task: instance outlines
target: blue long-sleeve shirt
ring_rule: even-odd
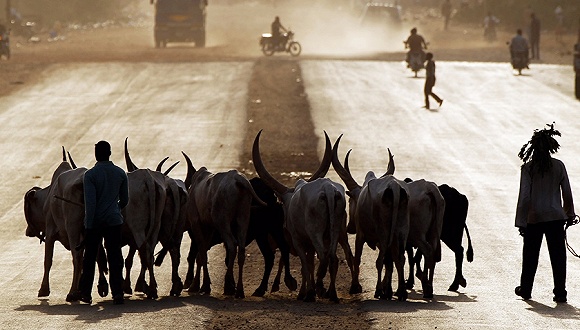
[[[92,229],[123,224],[123,218],[120,211],[128,204],[128,179],[125,171],[110,161],[98,161],[94,167],[85,172],[83,180],[84,189],[85,215],[84,223],[86,229]]]

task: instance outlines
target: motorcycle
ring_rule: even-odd
[[[0,35],[0,59],[4,56],[9,60],[11,55],[10,52],[9,38],[7,33],[5,34]]]
[[[275,44],[272,34],[268,33],[262,34],[259,44],[264,55],[268,56],[272,56],[276,52],[285,52],[290,53],[291,56],[295,57],[301,54],[301,46],[299,42],[293,40],[294,34],[291,30],[286,33],[280,37],[279,43]]]
[[[407,54],[407,67],[411,69],[414,73],[416,78],[418,74],[418,72],[422,69],[424,69],[424,63],[426,59],[425,57],[425,53],[422,49],[421,51],[409,51]],[[403,41],[404,45],[405,43],[405,48],[408,48],[406,41]]]
[[[512,68],[518,71],[518,74],[521,75],[523,69],[529,69],[528,63],[529,64],[528,52],[512,52],[511,56],[511,60]]]

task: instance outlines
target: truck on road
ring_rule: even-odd
[[[156,48],[165,47],[170,42],[194,42],[196,47],[205,47],[206,39],[206,8],[208,4],[208,0],[151,0],[151,3],[155,5],[155,15],[154,36]]]

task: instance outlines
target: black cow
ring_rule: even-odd
[[[466,254],[467,262],[473,262],[473,250],[470,235],[466,223],[468,208],[468,201],[467,197],[459,192],[454,188],[444,184],[438,187],[445,200],[445,209],[441,239],[455,254],[456,268],[455,278],[448,290],[451,291],[457,291],[460,284],[463,288],[467,284],[462,272],[463,256],[464,248],[462,247],[463,233],[464,228],[467,235],[468,241],[468,248]],[[418,250],[413,258],[413,248],[408,246],[407,251],[409,259],[409,278],[407,282],[407,288],[412,288],[414,284],[413,271],[413,266],[417,265],[417,277],[421,274],[420,262],[423,255]]]
[[[285,238],[283,226],[284,216],[282,205],[278,202],[273,190],[266,185],[261,179],[256,177],[249,180],[254,190],[261,200],[267,203],[267,206],[259,205],[256,201],[252,201],[252,207],[250,217],[250,221],[246,238],[246,246],[255,240],[263,256],[265,265],[263,277],[260,285],[253,294],[253,296],[262,296],[267,292],[269,278],[274,264],[276,247],[281,251],[281,263],[289,266],[290,247]],[[185,287],[189,287],[193,283],[189,291],[197,293],[200,289],[199,273],[194,278],[193,267],[197,251],[192,240],[192,248],[188,256],[189,265],[185,283]],[[290,290],[295,291],[297,287],[297,283],[290,273],[290,267],[286,265],[284,281],[286,285]],[[213,238],[211,242],[212,246],[223,242],[217,233]],[[278,291],[280,285],[272,285],[272,292]],[[226,255],[226,264],[229,259]]]

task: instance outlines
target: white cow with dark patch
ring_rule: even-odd
[[[49,275],[52,263],[55,242],[59,241],[66,249],[71,251],[73,262],[73,277],[71,287],[67,296],[66,301],[73,301],[78,288],[82,266],[83,249],[81,243],[83,239],[84,229],[83,221],[84,217],[84,205],[82,185],[82,177],[87,168],[77,168],[69,154],[70,164],[66,159],[65,150],[63,146],[63,157],[62,161],[53,174],[50,185],[44,188],[34,187],[25,194],[24,201],[24,212],[27,223],[26,236],[39,238],[41,242],[45,242],[44,273],[41,287],[38,293],[39,298],[50,295]],[[98,289],[99,295],[103,297],[108,295],[108,284],[104,274],[107,270],[106,259],[102,245],[98,255],[99,276]]]
[[[356,232],[356,239],[354,265],[358,290],[352,293],[362,293],[362,288],[358,281],[362,252],[365,243],[372,249],[380,249],[376,260],[377,280],[374,298],[391,299],[393,295],[392,280],[393,262],[397,270],[398,284],[396,295],[400,301],[406,300],[408,295],[406,290],[404,276],[405,248],[410,225],[409,210],[409,191],[406,183],[393,177],[394,165],[392,156],[389,150],[390,161],[387,172],[379,178],[372,171],[368,172],[362,186],[356,182],[347,168],[343,167],[338,158],[338,148],[342,135],[337,140],[333,148],[333,165],[336,171],[347,186],[350,199],[350,230]],[[383,264],[386,264],[385,278],[381,281]],[[348,157],[344,164],[348,164]]]
[[[307,301],[315,301],[317,293],[320,298],[325,292],[322,281],[328,267],[330,268],[330,282],[327,295],[331,301],[339,302],[336,290],[336,278],[338,267],[338,258],[336,254],[337,246],[340,242],[344,249],[349,266],[352,266],[352,255],[348,242],[346,230],[346,206],[345,191],[343,186],[323,177],[327,172],[331,161],[331,149],[329,139],[325,131],[326,145],[325,155],[319,168],[308,181],[299,179],[293,188],[287,187],[272,177],[265,168],[260,155],[259,146],[260,130],[255,139],[252,152],[254,165],[258,174],[276,193],[283,204],[285,215],[285,228],[290,235],[292,244],[301,261],[302,284],[297,299]],[[314,279],[314,260],[316,254],[320,261],[315,284]]]

